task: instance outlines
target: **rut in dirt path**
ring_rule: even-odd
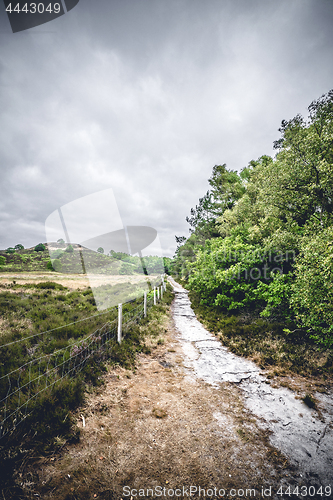
[[[193,371],[197,377],[216,387],[222,382],[236,383],[243,392],[245,406],[257,416],[259,426],[272,432],[270,439],[271,444],[287,456],[290,461],[297,467],[299,476],[322,485],[328,485],[333,479],[333,394],[328,394],[315,393],[315,397],[320,401],[321,419],[316,410],[308,408],[301,400],[295,399],[294,393],[289,389],[271,387],[259,368],[252,362],[233,354],[217,340],[215,336],[208,332],[196,318],[191,306],[187,291],[171,278],[168,278],[175,291],[175,300],[173,306],[173,317],[185,358],[185,367]]]

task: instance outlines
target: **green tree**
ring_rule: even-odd
[[[263,186],[263,195],[268,203],[278,208],[281,217],[289,218],[303,226],[310,217],[315,217],[324,225],[331,220],[333,211],[333,89],[327,94],[312,102],[308,108],[309,112],[308,121],[299,115],[288,121],[283,121],[279,130],[282,136],[279,140],[275,142],[275,147],[278,151],[276,160],[271,166],[271,170],[267,172]]]
[[[23,250],[24,248],[25,247],[21,244],[18,244],[14,246],[15,250]]]
[[[46,248],[44,244],[40,243],[37,245],[36,245],[34,249],[36,252],[45,251],[45,247]]]
[[[220,215],[227,209],[233,208],[237,202],[245,193],[245,187],[243,184],[243,180],[236,171],[226,169],[226,164],[221,165],[214,165],[212,175],[208,182],[211,187],[211,194],[214,201],[214,206],[213,211],[216,216]]]
[[[100,246],[97,250],[98,253],[104,254],[104,249],[101,247]]]
[[[74,251],[74,249],[72,245],[70,243],[65,250],[65,252],[69,253],[73,253]]]
[[[15,252],[15,248],[11,247],[9,247],[4,251],[8,254],[14,254]]]
[[[244,194],[245,190],[242,179],[237,172],[227,169],[225,164],[214,166],[211,178],[208,181],[211,187],[202,198],[199,199],[199,203],[196,207],[191,209],[191,217],[186,217],[186,221],[190,224],[190,233],[196,231],[197,235],[203,236],[203,239],[220,236],[216,224],[216,220],[226,209],[231,209]]]
[[[57,272],[61,272],[62,270],[62,264],[60,260],[59,259],[55,259],[52,264],[53,269]]]
[[[4,256],[0,256],[0,268],[6,264],[6,258]]]

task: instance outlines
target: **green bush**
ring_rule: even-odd
[[[21,244],[18,244],[14,246],[15,250],[23,250],[24,248],[25,247]]]
[[[292,294],[290,300],[291,305],[295,313],[296,318],[301,325],[310,330],[312,338],[318,342],[328,345],[333,344],[333,227],[321,230],[314,235],[304,239],[301,248],[301,253],[296,261],[295,270],[295,281],[292,286]]]
[[[72,245],[70,243],[70,246],[69,244],[65,250],[65,252],[72,253],[74,252],[74,249]]]
[[[41,243],[39,243],[39,244],[35,246],[34,250],[37,252],[44,251],[45,249],[45,245]]]
[[[51,282],[42,282],[35,285],[35,288],[41,289],[56,290],[67,290],[67,288],[60,284],[53,282],[49,281]]]
[[[51,254],[51,259],[57,259],[61,258],[64,254],[64,251],[60,249],[58,249],[54,251]]]
[[[9,247],[5,250],[7,254],[14,254],[15,252],[15,248],[11,247]]]
[[[6,258],[4,256],[0,256],[0,267],[6,264]]]
[[[62,270],[62,264],[60,260],[59,259],[55,259],[52,264],[53,269],[57,272],[61,272]]]

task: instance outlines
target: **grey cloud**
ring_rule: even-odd
[[[312,0],[280,1],[209,1],[187,0],[126,2],[82,0],[71,13],[29,33],[9,35],[3,22],[0,27],[2,47],[0,51],[1,84],[0,89],[1,120],[0,151],[1,178],[0,199],[2,227],[0,247],[4,248],[19,241],[28,246],[45,239],[43,224],[48,215],[58,207],[75,199],[109,187],[113,188],[125,225],[148,225],[159,231],[163,248],[170,256],[175,248],[174,234],[189,234],[185,217],[208,188],[207,180],[214,164],[226,162],[229,168],[241,169],[252,159],[264,154],[273,154],[272,143],[279,135],[277,130],[282,119],[306,112],[307,105],[332,87],[332,3]],[[55,33],[42,33],[44,28]]]

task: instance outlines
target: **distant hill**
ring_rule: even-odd
[[[76,274],[84,274],[88,273],[97,274],[127,275],[143,274],[142,266],[143,262],[139,257],[135,257],[121,252],[112,252],[111,256],[96,252],[77,244],[68,245],[55,242],[43,243],[45,249],[42,251],[36,251],[34,247],[15,251],[14,253],[8,253],[4,250],[0,250],[0,256],[5,257],[5,263],[0,266],[0,272],[56,272]],[[144,264],[148,271],[148,274],[160,274],[164,272],[164,268],[163,259],[155,256],[144,257]]]
[[[64,273],[83,274],[95,270],[99,273],[119,274],[122,262],[117,259],[95,252],[75,244],[71,245],[74,251],[66,251],[67,246],[53,242],[48,244],[44,243],[45,251],[35,251],[35,247],[15,251],[15,253],[8,253],[4,250],[0,250],[0,255],[6,259],[5,265],[0,266],[1,272],[39,272],[56,271]]]

